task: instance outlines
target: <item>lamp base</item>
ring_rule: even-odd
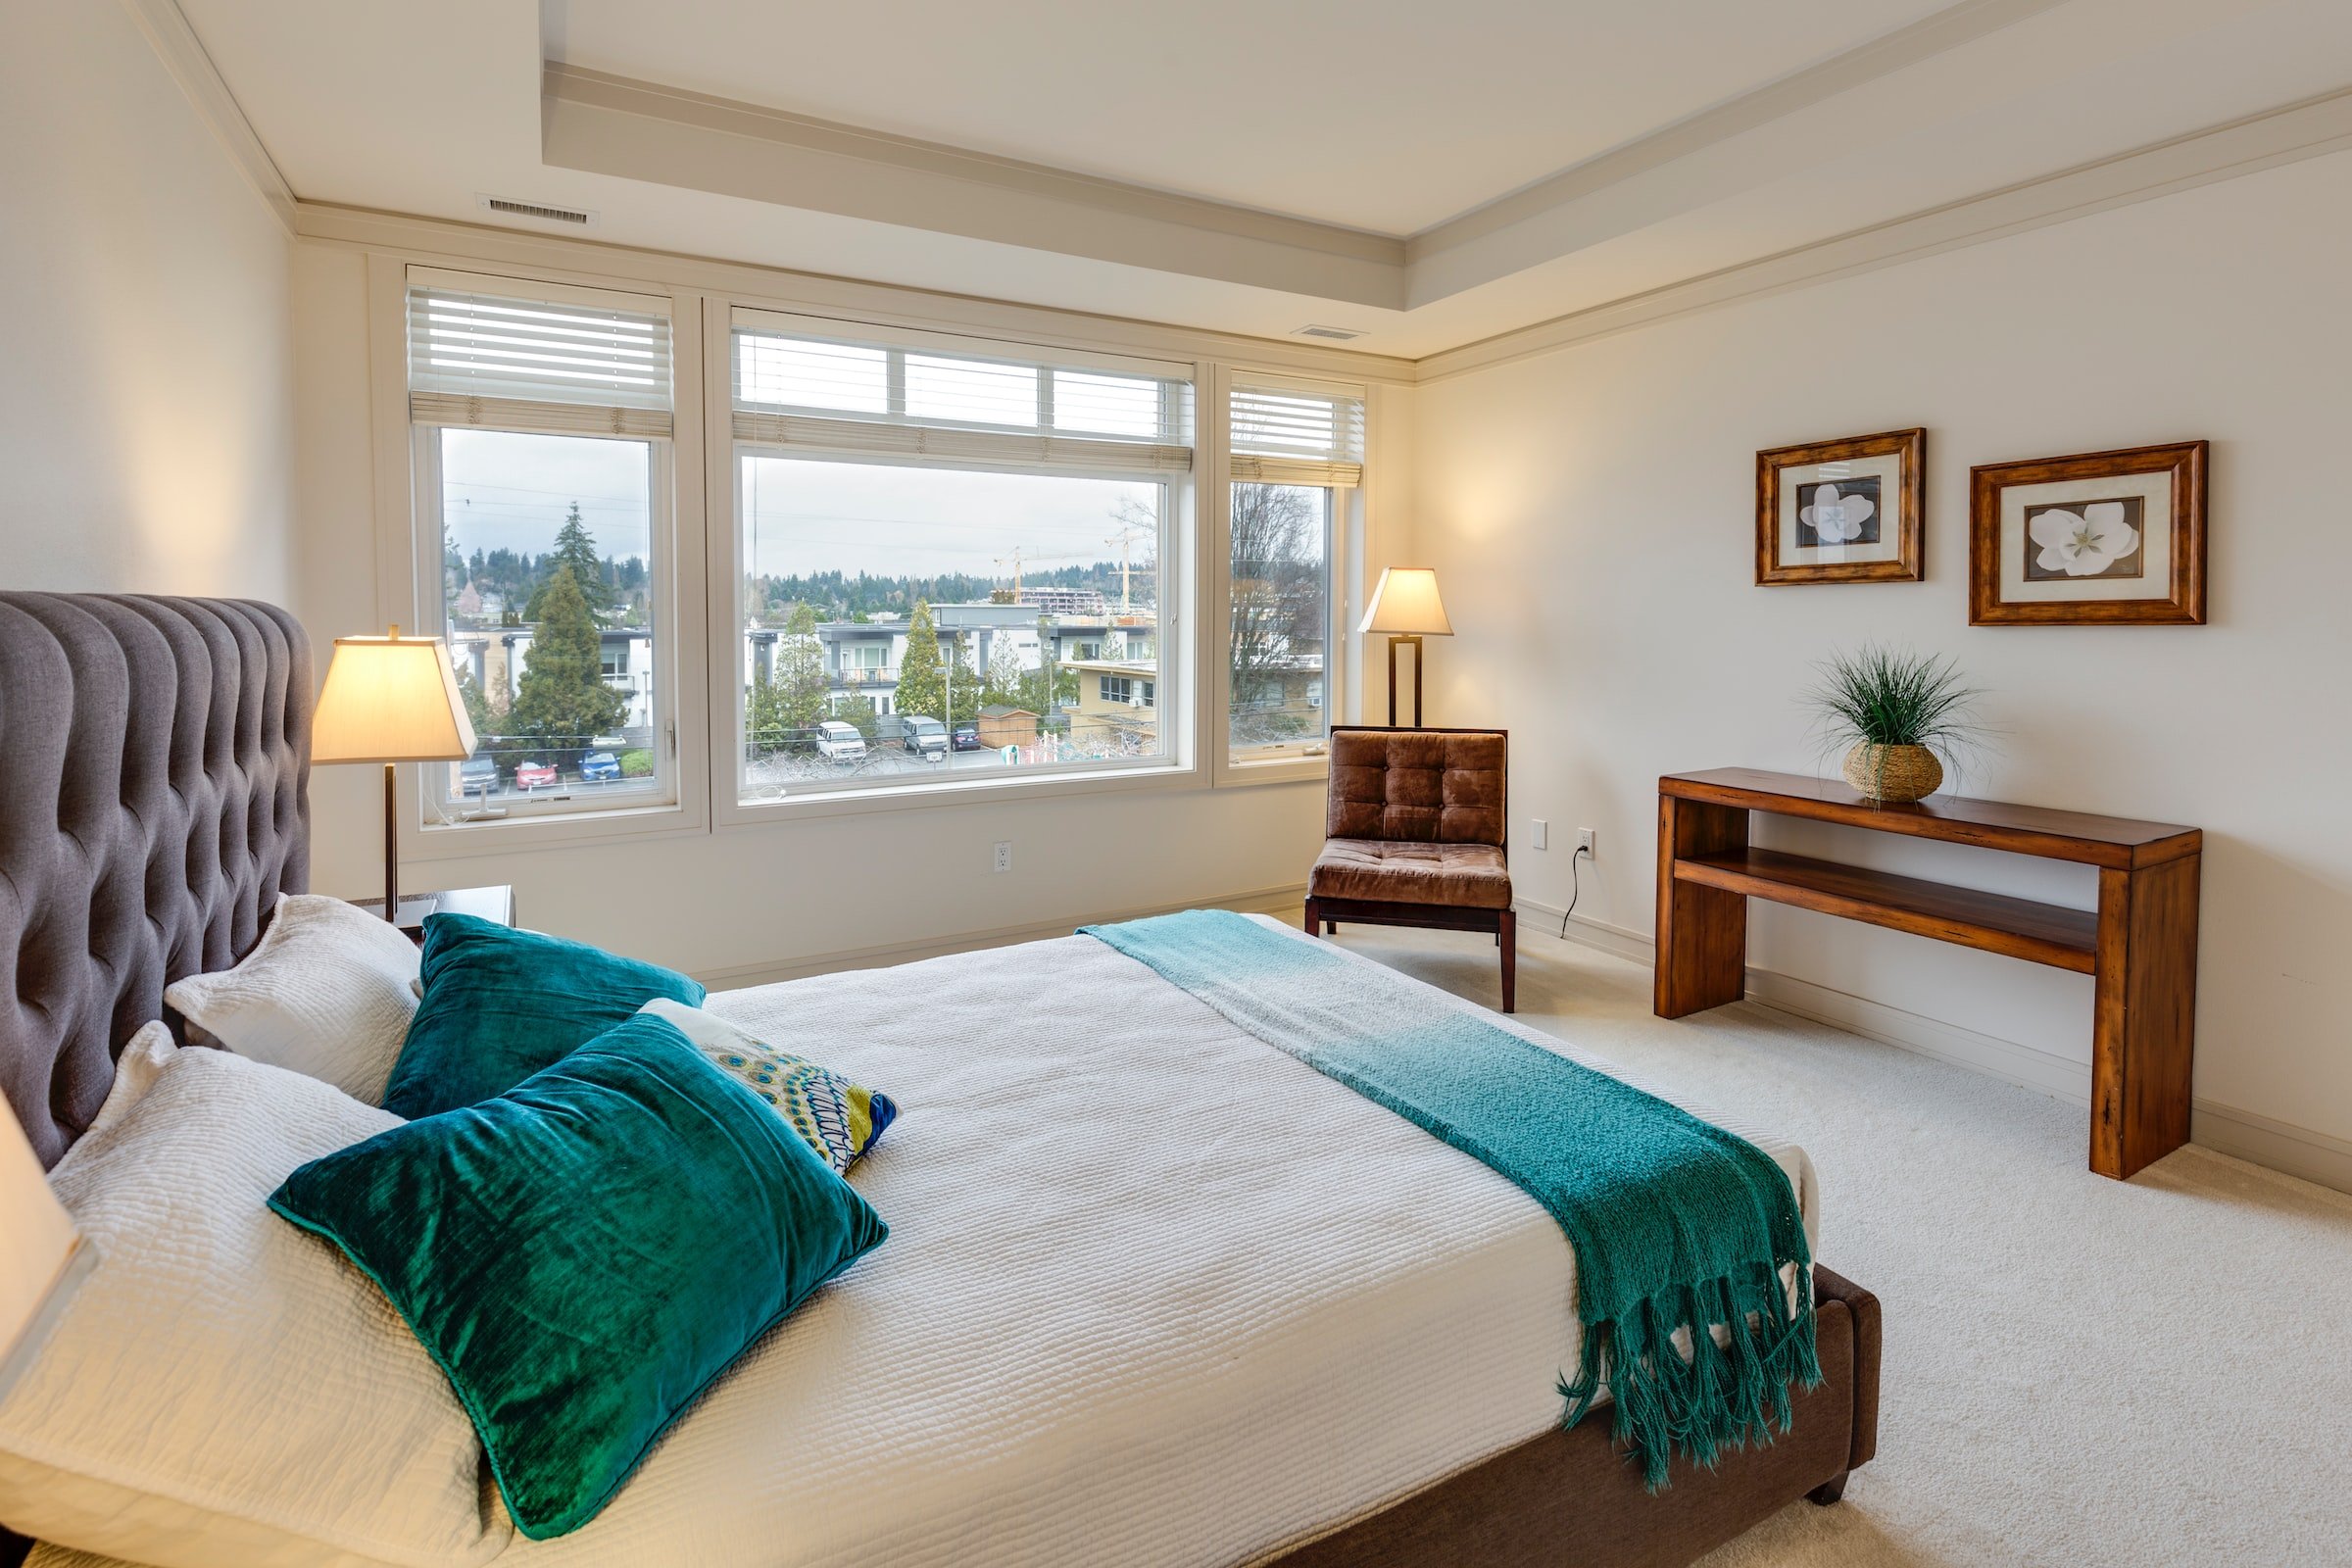
[[[1399,644],[1410,644],[1413,650],[1412,664],[1412,727],[1419,728],[1422,722],[1422,676],[1424,653],[1423,637],[1417,634],[1395,634],[1390,637],[1387,650],[1388,675],[1388,723],[1391,728],[1397,727],[1397,702],[1396,652]]]
[[[386,762],[383,776],[385,883],[384,913],[386,920],[397,924],[399,905],[397,868],[397,858],[396,772],[397,764]]]

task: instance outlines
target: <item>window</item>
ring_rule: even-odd
[[[1178,609],[1164,597],[1158,563],[1171,558],[1192,461],[1188,368],[1133,361],[1028,359],[1003,345],[909,332],[862,338],[839,322],[738,310],[732,335],[740,632],[746,644],[738,796],[747,804],[849,790],[922,787],[1175,762],[1181,743],[1157,722],[1158,626]],[[814,725],[828,717],[856,726],[864,748],[820,747]],[[949,731],[944,751],[923,719]]]
[[[1343,496],[1360,483],[1363,452],[1362,398],[1298,384],[1243,378],[1235,383],[1230,398],[1231,487],[1228,517],[1230,570],[1227,624],[1228,748],[1236,761],[1270,760],[1308,752],[1327,740],[1329,716],[1324,705],[1329,659],[1335,647],[1334,561]]]
[[[410,406],[418,470],[421,613],[446,640],[479,744],[464,763],[426,764],[428,822],[435,824],[663,804],[677,800],[670,734],[673,664],[666,583],[671,410],[670,324],[664,300],[529,284],[413,271],[408,296]]]

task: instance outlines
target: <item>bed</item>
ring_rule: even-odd
[[[1877,1302],[1825,1268],[1814,1274],[1822,1385],[1797,1396],[1793,1431],[1650,1496],[1595,1420],[1562,1432],[1554,1381],[1577,1348],[1572,1257],[1552,1220],[1501,1176],[1246,1033],[1144,966],[1087,936],[1070,938],[720,995],[710,1008],[770,1039],[790,1039],[899,1100],[901,1118],[856,1178],[894,1237],[756,1348],[664,1441],[604,1516],[570,1537],[513,1544],[497,1560],[523,1568],[653,1563],[1212,1564],[1682,1563],[1799,1496],[1829,1502],[1876,1446]],[[308,655],[292,619],[267,606],[0,594],[0,717],[39,765],[0,812],[1,954],[20,953],[16,1008],[0,1025],[0,1086],[52,1161],[95,1108],[124,1038],[161,1009],[167,979],[231,963],[306,872]],[[1810,1159],[1793,1143],[1689,1106],[1758,1144],[1787,1173],[1816,1239],[1822,1203]],[[123,736],[122,716],[175,693],[170,735]],[[97,1559],[43,1546],[38,1568],[83,1568]],[[1517,1034],[1607,1070],[1606,1064],[1505,1021]],[[35,712],[29,695],[63,688],[74,700]],[[63,837],[110,849],[59,856]]]

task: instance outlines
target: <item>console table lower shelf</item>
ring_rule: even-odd
[[[1742,768],[1665,776],[1660,780],[1655,1013],[1670,1019],[1739,1000],[1744,995],[1746,901],[1759,898],[2090,975],[2095,980],[2089,1169],[2124,1179],[2187,1141],[2191,1083],[2201,832],[2193,828],[1941,796],[1906,806],[1872,803],[1841,782]],[[1748,826],[1756,811],[2086,864],[2098,869],[2098,908],[2081,910],[1750,847]]]

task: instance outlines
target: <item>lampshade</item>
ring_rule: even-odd
[[[1358,631],[1366,633],[1449,636],[1453,633],[1439,592],[1435,570],[1430,567],[1385,567]]]
[[[93,1259],[93,1250],[83,1244],[70,1215],[49,1188],[40,1163],[11,1109],[0,1100],[0,1396],[4,1396],[16,1372],[23,1370],[43,1334],[47,1317]]]
[[[314,716],[312,760],[316,763],[453,760],[470,758],[476,739],[457,688],[454,671],[443,644],[435,638],[400,638],[396,626],[388,637],[357,636],[336,639],[330,666]]]

